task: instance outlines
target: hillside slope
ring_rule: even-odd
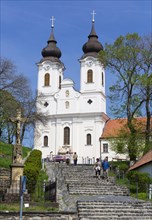
[[[9,168],[9,167],[12,162],[12,157],[13,145],[4,143],[5,142],[0,142],[0,167]],[[23,151],[23,158],[25,158],[27,156],[28,152],[32,151],[31,150],[31,148],[25,147],[24,146],[22,147]]]

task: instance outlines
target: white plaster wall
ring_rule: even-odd
[[[100,62],[96,59],[92,57],[90,57],[83,60],[80,60],[80,92],[83,93],[89,92],[92,91],[102,91],[102,93],[105,93],[105,72],[103,67]],[[87,73],[89,69],[93,70],[93,83],[87,83]],[[92,65],[90,66],[87,65],[87,64],[90,60],[92,61]],[[104,83],[102,86],[102,73],[103,72]]]
[[[38,87],[37,85],[38,91],[38,95],[42,93],[46,95],[49,94],[49,95],[53,94],[58,91],[59,91],[59,77],[60,75],[62,80],[63,78],[63,73],[64,67],[62,63],[53,62],[47,61],[45,61],[45,62],[37,64],[38,68]],[[46,73],[49,73],[50,75],[50,86],[44,86],[44,77]],[[49,67],[46,71],[45,66],[48,65],[49,65]]]
[[[67,126],[70,128],[70,146],[72,151],[77,153],[79,157],[77,162],[82,163],[82,159],[87,157],[91,158],[95,158],[100,157],[100,147],[99,138],[101,135],[104,126],[104,122],[102,119],[101,111],[102,112],[106,113],[106,108],[105,87],[101,85],[102,70],[104,73],[104,79],[105,77],[105,73],[101,64],[94,58],[90,58],[93,62],[91,69],[93,68],[94,76],[94,83],[86,84],[86,72],[91,68],[86,65],[87,59],[81,62],[81,66],[80,70],[81,76],[81,92],[76,91],[74,88],[74,82],[69,79],[64,79],[61,84],[61,90],[58,89],[59,82],[58,81],[60,73],[63,78],[63,66],[62,66],[49,62],[50,68],[46,71],[50,74],[51,86],[44,87],[44,76],[46,72],[44,67],[47,63],[39,64],[38,83],[38,88],[39,94],[44,94],[38,98],[37,108],[41,112],[48,117],[46,125],[39,124],[39,126],[36,126],[36,130],[40,130],[39,131],[37,136],[35,132],[35,148],[42,150],[42,157],[46,158],[52,150],[53,154],[57,154],[60,147],[63,146],[63,135],[64,127]],[[92,144],[89,146],[86,145],[86,136],[89,132],[92,136]],[[49,140],[48,143],[48,147],[43,147],[43,140],[45,135],[47,135]],[[68,101],[69,103],[69,108],[66,108],[65,102]],[[49,105],[47,107],[43,106],[46,101]],[[92,104],[88,104],[88,99],[92,100]],[[69,91],[69,96],[65,95],[67,90]]]
[[[70,140],[70,145],[72,149],[73,152],[77,152],[79,156],[79,163],[82,162],[82,157],[91,157],[89,158],[96,157],[94,158],[99,157],[100,153],[100,146],[99,139],[100,133],[103,128],[103,124],[101,120],[101,118],[95,122],[94,117],[90,118],[88,114],[88,117],[81,117],[75,116],[68,119],[58,120],[51,123],[51,119],[48,123],[47,127],[49,127],[49,130],[41,133],[41,137],[39,140],[38,146],[39,144],[43,153],[43,158],[47,157],[47,155],[51,152],[49,151],[53,151],[53,154],[57,154],[58,151],[61,146],[63,146],[63,131],[65,126],[71,127],[70,128],[71,133]],[[86,142],[86,134],[89,133],[92,135],[92,145],[87,147]],[[49,139],[49,147],[44,147],[43,144],[43,139],[45,135],[48,135]]]

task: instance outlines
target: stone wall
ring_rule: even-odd
[[[10,169],[4,168],[0,168],[0,195],[1,195],[5,192],[10,185]],[[0,197],[0,202],[1,200],[1,196]]]
[[[10,182],[10,169],[8,168],[0,168],[0,180],[9,180]]]
[[[29,213],[24,212],[22,216],[22,220],[62,220],[60,219],[67,220],[77,220],[78,218],[77,213],[71,212],[47,212],[43,213],[39,212],[27,212]],[[19,216],[20,215],[19,212],[0,212],[0,220],[18,220],[20,219]]]

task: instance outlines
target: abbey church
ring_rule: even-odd
[[[91,29],[87,42],[79,46],[83,48],[79,58],[80,66],[80,91],[75,90],[74,83],[71,79],[64,78],[64,73],[65,67],[61,60],[61,51],[57,46],[57,42],[54,35],[54,26],[53,22],[50,36],[47,42],[47,46],[42,51],[42,59],[37,63],[38,68],[37,103],[37,111],[46,116],[47,116],[47,122],[45,125],[41,123],[37,122],[35,129],[34,148],[42,151],[42,157],[45,158],[52,152],[52,154],[63,154],[68,151],[72,153],[77,151],[78,157],[78,163],[82,163],[88,160],[94,161],[96,158],[108,156],[110,161],[117,156],[110,148],[109,144],[103,136],[103,131],[105,132],[105,126],[110,119],[106,114],[106,99],[105,86],[106,74],[102,64],[98,59],[98,52],[104,49],[98,38],[95,28],[94,17],[92,20]]]

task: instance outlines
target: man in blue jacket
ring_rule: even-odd
[[[103,174],[104,178],[106,178],[108,181],[108,171],[110,167],[108,160],[108,157],[105,157],[104,161],[102,163]]]

